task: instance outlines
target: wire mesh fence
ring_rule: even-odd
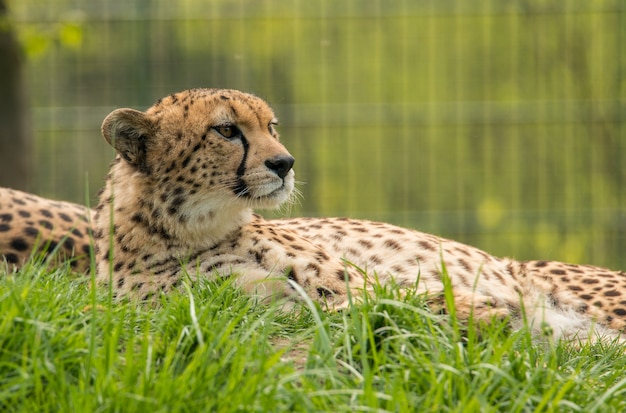
[[[382,1],[268,1],[247,0],[197,1],[48,1],[23,0],[10,2],[12,17],[28,59],[27,75],[34,134],[35,189],[40,194],[81,202],[92,200],[103,179],[112,153],[99,134],[100,121],[115,107],[146,108],[160,97],[190,87],[230,87],[256,93],[269,101],[279,116],[282,139],[295,157],[302,199],[287,212],[291,215],[344,215],[388,221],[462,240],[498,255],[554,259],[626,268],[626,156],[624,67],[626,31],[625,8],[621,1]]]

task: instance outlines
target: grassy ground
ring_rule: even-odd
[[[206,412],[362,411],[511,412],[544,411],[626,412],[626,359],[621,348],[610,345],[583,346],[580,350],[564,345],[533,345],[526,331],[510,333],[503,324],[481,329],[480,337],[474,328],[460,326],[446,315],[434,314],[425,307],[421,297],[400,297],[391,289],[379,291],[377,300],[368,300],[342,313],[325,314],[308,302],[285,314],[275,305],[262,305],[236,291],[228,281],[191,283],[186,290],[169,296],[159,307],[126,303],[112,304],[106,292],[90,289],[91,280],[78,278],[65,270],[47,271],[33,264],[20,272],[0,277],[0,411],[67,412]]]

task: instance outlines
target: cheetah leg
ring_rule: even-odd
[[[457,318],[462,321],[466,321],[470,319],[483,323],[490,323],[495,320],[503,320],[512,315],[509,307],[493,297],[482,295],[469,291],[461,291],[455,290],[453,294],[455,313]],[[428,304],[433,310],[450,312],[443,292],[432,295],[428,300]]]
[[[257,297],[263,301],[284,300],[283,308],[288,310],[297,302],[302,302],[305,296],[320,304],[324,310],[332,311],[347,307],[349,303],[346,284],[338,280],[310,279],[302,285],[282,274],[268,274],[266,269],[254,270],[246,269],[239,272],[235,269],[233,273],[239,274],[236,279],[236,283],[246,294]]]

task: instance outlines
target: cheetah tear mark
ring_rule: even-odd
[[[242,197],[248,197],[249,195],[248,187],[243,179],[243,175],[245,174],[246,168],[245,164],[246,164],[249,149],[249,145],[248,141],[242,133],[240,138],[243,149],[243,154],[242,159],[237,169],[236,174],[237,178],[237,182],[233,190],[236,195]]]

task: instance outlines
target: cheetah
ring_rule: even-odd
[[[53,265],[68,261],[73,269],[78,272],[84,272],[90,265],[90,216],[91,212],[88,208],[67,202],[50,200],[16,190],[5,188],[0,188],[0,267],[5,266],[7,270],[11,268],[15,269],[23,265],[30,257],[40,255]]]
[[[444,289],[443,272],[449,275],[458,317],[489,321],[496,317],[507,317],[516,329],[526,322],[539,334],[546,323],[558,338],[594,339],[600,336],[622,339],[626,314],[626,301],[620,296],[626,292],[626,274],[594,267],[542,262],[521,262],[492,256],[481,250],[454,241],[384,223],[342,218],[304,218],[265,220],[253,210],[277,208],[294,199],[294,159],[279,140],[276,116],[267,103],[258,97],[235,90],[193,89],[170,95],[143,112],[132,109],[117,109],[105,118],[101,134],[117,153],[107,176],[94,217],[94,233],[98,281],[113,288],[117,298],[129,296],[145,300],[178,287],[187,277],[225,277],[235,274],[237,284],[248,293],[263,297],[298,299],[298,285],[310,298],[330,309],[344,308],[352,297],[370,289],[373,282],[392,283],[440,298]]]
[[[616,339],[623,342],[626,317],[626,274],[597,267],[544,261],[523,262],[493,256],[476,248],[432,235],[383,223],[343,218],[301,218],[266,220],[253,210],[277,208],[294,200],[294,159],[279,141],[276,116],[266,102],[253,95],[233,90],[213,89],[193,89],[170,95],[143,112],[132,109],[115,109],[102,123],[102,135],[117,153],[99,195],[100,202],[92,214],[98,283],[111,288],[118,299],[128,297],[144,300],[169,292],[188,279],[233,276],[242,290],[262,298],[284,298],[287,303],[301,299],[301,291],[327,309],[341,309],[376,282],[390,283],[427,294],[430,304],[443,306],[444,274],[450,279],[458,319],[487,321],[505,317],[515,330],[527,325],[539,337],[552,330],[554,339],[579,340]],[[62,203],[54,203],[54,213],[56,217],[67,208]]]

